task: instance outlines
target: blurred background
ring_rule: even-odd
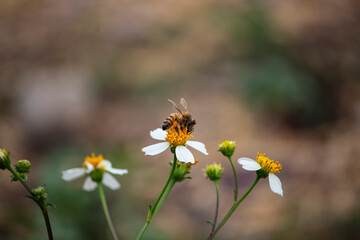
[[[284,166],[279,176],[283,184],[284,198],[271,192],[267,180],[262,180],[231,218],[216,238],[225,240],[288,239],[360,239],[360,140],[360,2],[356,0],[325,0],[253,1],[249,0],[147,1],[76,0],[50,1],[2,0],[0,5],[0,147],[10,151],[12,160],[29,159],[33,165],[29,178],[30,185],[46,184],[50,200],[58,209],[49,209],[55,239],[111,239],[97,192],[82,191],[83,178],[70,183],[61,180],[61,171],[80,166],[85,156],[94,152],[112,161],[114,167],[128,169],[130,174],[117,177],[123,187],[117,191],[106,190],[110,210],[120,239],[134,239],[145,222],[148,205],[154,203],[168,176],[171,152],[145,157],[140,148],[157,142],[148,136],[173,110],[167,99],[178,101],[184,96],[197,123],[193,138],[206,144],[210,156],[194,152],[199,162],[192,170],[192,179],[177,184],[154,219],[144,238],[157,240],[206,239],[211,229],[205,221],[214,219],[215,191],[213,184],[203,176],[201,169],[215,161],[226,167],[220,183],[220,219],[232,205],[233,176],[229,163],[217,150],[218,144],[226,139],[236,141],[235,161],[240,157],[255,158],[257,152],[266,153]],[[25,191],[18,182],[10,183],[10,172],[0,171],[0,239],[47,239],[45,226],[40,211],[33,202],[24,197]],[[244,194],[256,176],[252,173],[244,171],[237,163],[240,193]]]

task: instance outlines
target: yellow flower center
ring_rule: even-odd
[[[94,166],[95,169],[99,163],[100,164],[103,160],[104,160],[102,155],[100,154],[96,157],[94,153],[92,153],[91,157],[86,155],[85,160],[83,164],[84,167],[87,168],[86,162],[89,163]]]
[[[192,135],[187,132],[187,130],[180,130],[179,128],[177,132],[174,128],[168,130],[168,133],[165,139],[167,141],[173,146],[185,145],[185,144]]]
[[[262,169],[268,173],[274,173],[279,172],[282,168],[281,164],[276,161],[275,163],[274,161],[269,159],[269,158],[265,156],[265,152],[264,154],[259,154],[258,152],[257,157],[257,162],[261,165]]]

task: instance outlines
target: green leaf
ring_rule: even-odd
[[[46,205],[54,208],[55,210],[56,208],[56,206],[52,203],[47,203]]]

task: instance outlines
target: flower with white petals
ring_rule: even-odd
[[[185,130],[171,128],[167,131],[158,128],[150,132],[150,135],[153,139],[165,141],[160,143],[159,143],[145,147],[141,150],[147,155],[156,155],[163,152],[170,147],[173,149],[178,160],[185,163],[189,163],[194,164],[196,163],[196,159],[187,147],[187,145],[201,152],[206,155],[208,155],[207,151],[204,144],[200,142],[196,141],[192,141],[188,140],[192,135]]]
[[[249,158],[242,158],[238,159],[238,163],[246,170],[251,171],[256,171],[259,177],[264,178],[269,177],[269,183],[270,187],[273,192],[283,196],[283,194],[282,185],[280,179],[273,173],[279,172],[282,168],[281,164],[272,160],[265,156],[265,152],[264,154],[259,154],[258,152],[257,157],[257,161],[254,160]]]
[[[103,156],[101,154],[96,157],[93,153],[92,156],[87,156],[83,164],[83,167],[79,168],[75,168],[62,171],[62,179],[66,181],[71,181],[87,174],[88,176],[84,182],[83,189],[87,191],[91,191],[95,189],[98,183],[102,183],[106,186],[113,190],[120,189],[120,184],[111,174],[123,175],[128,173],[128,170],[122,169],[112,168],[112,165],[110,161],[103,159]]]

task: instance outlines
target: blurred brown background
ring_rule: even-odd
[[[171,153],[165,153],[152,157],[143,155],[140,148],[157,142],[149,137],[149,131],[161,126],[162,121],[173,111],[166,99],[187,99],[191,112],[197,121],[194,138],[206,144],[210,156],[195,153],[200,162],[192,169],[192,179],[176,185],[153,221],[144,239],[206,239],[211,229],[206,221],[212,219],[215,205],[215,190],[212,183],[204,177],[201,169],[213,162],[221,163],[226,169],[220,184],[221,197],[220,218],[232,205],[233,176],[228,161],[217,152],[217,145],[224,140],[234,140],[238,144],[234,159],[244,156],[254,158],[257,152],[266,152],[271,158],[282,163],[284,169],[278,175],[283,182],[284,198],[270,192],[267,179],[262,180],[221,231],[217,239],[360,239],[360,176],[360,140],[360,5],[358,0],[220,1],[112,1],[78,0],[48,1],[2,0],[0,5],[0,146],[10,151],[13,161],[26,158],[33,163],[29,181],[31,185],[46,184],[50,200],[58,207],[49,211],[56,239],[111,239],[96,191],[88,193],[81,190],[84,179],[69,183],[61,180],[61,170],[80,166],[84,157],[92,152],[101,153],[118,168],[129,168],[129,174],[118,178],[123,187],[118,191],[106,191],[112,215],[120,239],[134,239],[146,219],[148,204],[153,204],[168,175]],[[46,232],[40,212],[30,200],[24,197],[25,191],[19,183],[10,183],[10,173],[0,171],[0,239],[46,239]],[[255,177],[253,173],[243,171],[237,163],[241,195],[245,192]]]

